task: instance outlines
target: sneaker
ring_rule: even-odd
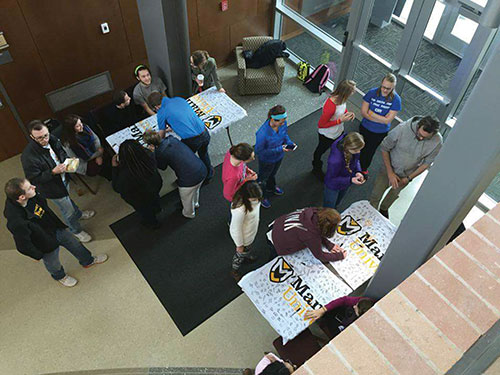
[[[278,196],[280,196],[284,194],[284,191],[280,188],[277,186],[275,188],[274,194]]]
[[[87,232],[83,231],[80,232],[75,234],[74,234],[77,239],[81,242],[84,243],[90,242],[92,239],[92,238]]]
[[[88,268],[92,266],[97,264],[101,264],[107,261],[108,259],[108,255],[106,254],[101,254],[99,255],[93,256],[93,262],[90,264],[86,266],[84,266],[84,268]]]
[[[263,208],[267,208],[266,209],[271,207],[271,204],[269,200],[267,199],[263,199],[261,203],[261,205]]]
[[[78,282],[78,280],[68,275],[67,275],[61,279],[57,280],[59,283],[66,287],[74,287]]]
[[[81,220],[87,220],[93,217],[93,215],[94,217],[96,212],[92,210],[87,210],[82,212]]]

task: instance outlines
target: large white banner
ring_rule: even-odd
[[[291,255],[279,256],[258,269],[245,275],[240,281],[239,285],[270,324],[283,338],[284,344],[295,337],[312,323],[312,319],[306,319],[304,315],[308,309],[318,309],[334,299],[347,295],[352,292],[351,288],[336,276],[307,249]]]
[[[330,263],[351,288],[356,289],[374,274],[388,246],[394,235],[396,228],[389,220],[384,217],[366,201],[359,201],[354,203],[342,213],[342,220],[334,237],[330,240],[345,249],[348,253],[347,257],[343,260]]]
[[[214,134],[247,116],[247,112],[226,94],[220,92],[213,87],[187,99],[189,104],[204,123],[211,134]],[[119,131],[107,137],[106,139],[110,146],[117,152],[121,143],[128,139],[136,139],[143,145],[142,137],[147,129],[158,130],[157,117],[154,115],[140,122]]]

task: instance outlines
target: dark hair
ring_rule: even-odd
[[[335,209],[331,208],[322,207],[318,207],[317,210],[318,222],[318,226],[320,230],[321,236],[329,238],[333,236],[338,225],[341,220],[341,216]]]
[[[372,299],[366,298],[361,298],[357,304],[358,310],[358,316],[360,316],[364,314],[366,312],[374,305],[374,301]]]
[[[264,369],[260,374],[263,375],[288,375],[290,374],[290,370],[285,366],[285,364],[279,361],[276,361],[271,363],[267,366]]]
[[[6,184],[4,189],[6,196],[10,199],[16,202],[20,195],[25,194],[25,192],[21,187],[21,185],[27,180],[24,178],[11,178]]]
[[[260,202],[262,199],[262,191],[260,185],[255,181],[246,181],[235,193],[231,204],[231,208],[235,208],[239,207],[243,205],[245,206],[245,211],[250,213],[253,209],[251,199],[258,199]]]
[[[76,137],[76,133],[74,127],[79,119],[83,125],[83,120],[79,115],[71,114],[66,116],[62,124],[61,141],[65,145],[76,146],[78,145],[78,141]]]
[[[150,145],[159,146],[162,141],[162,139],[159,133],[153,130],[150,129],[146,131],[143,136],[143,139],[146,144]]]
[[[156,173],[156,165],[153,158],[150,156],[150,152],[143,147],[138,141],[129,139],[121,143],[119,150],[119,166],[128,168],[134,177],[140,179],[144,179]]]
[[[277,115],[285,113],[286,111],[285,107],[281,105],[276,105],[269,110],[268,115],[268,119],[270,119],[272,115]]]
[[[149,106],[154,109],[156,106],[160,106],[162,101],[162,95],[158,92],[155,91],[150,94],[147,99]]]
[[[440,124],[438,120],[431,116],[424,116],[418,123],[418,128],[422,128],[425,132],[434,134],[438,132],[439,130]]]
[[[150,69],[145,65],[141,64],[135,67],[137,68],[134,69],[134,73],[136,77],[139,77],[139,72],[143,70],[147,70],[151,76],[151,72]]]
[[[29,134],[30,134],[34,131],[33,130],[39,131],[43,129],[43,127],[46,127],[48,130],[48,127],[40,120],[36,119],[31,121],[27,124],[27,129]]]
[[[127,92],[123,90],[119,90],[121,91],[116,91],[114,92],[112,101],[115,106],[118,106],[124,103],[125,101],[125,97],[127,94]]]
[[[239,144],[232,146],[229,151],[231,155],[235,157],[237,159],[243,161],[249,160],[252,156],[252,154],[254,151],[253,147],[247,143],[239,143]]]
[[[196,50],[198,51],[194,51],[191,57],[192,57],[193,63],[195,66],[199,67],[202,62],[210,57],[207,51],[201,50]]]

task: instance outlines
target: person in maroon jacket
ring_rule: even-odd
[[[318,320],[324,316],[324,319],[329,332],[330,339],[334,337],[351,324],[359,317],[371,308],[374,304],[374,300],[364,297],[353,297],[345,296],[336,299],[319,309],[306,311],[305,316],[306,319],[313,318],[311,319]]]
[[[267,233],[271,259],[279,255],[286,255],[294,253],[304,249],[308,247],[315,257],[323,262],[330,262],[344,259],[347,255],[347,251],[327,239],[333,237],[341,219],[340,215],[335,209],[319,207],[310,207],[297,210],[291,213],[282,216],[276,219],[270,226],[271,230]],[[324,245],[327,251],[322,250]]]

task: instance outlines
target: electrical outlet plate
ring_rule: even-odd
[[[108,23],[103,23],[99,26],[101,26],[101,29],[103,34],[109,33],[110,31]]]

